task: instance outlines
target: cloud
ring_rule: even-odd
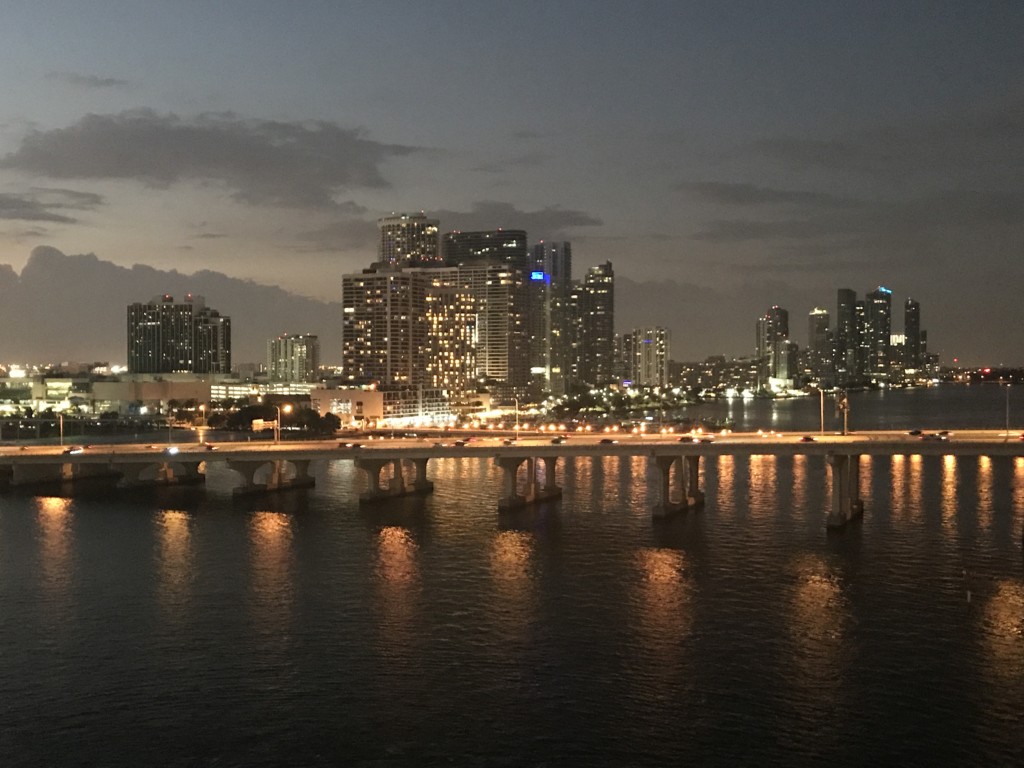
[[[286,122],[242,119],[232,113],[205,113],[189,119],[144,109],[109,115],[88,115],[69,127],[46,131],[35,130],[26,135],[18,149],[0,160],[0,167],[60,179],[125,179],[159,187],[186,181],[221,183],[232,191],[233,197],[244,204],[346,210],[355,204],[335,202],[334,196],[345,190],[390,187],[379,169],[386,160],[415,153],[417,148],[376,142],[357,129],[348,129],[326,121]]]
[[[337,220],[324,228],[302,232],[297,235],[297,239],[304,243],[308,243],[315,251],[335,251],[359,249],[369,249],[374,247],[379,236],[379,232],[376,222],[359,219]]]
[[[919,120],[877,127],[843,136],[823,138],[786,136],[770,137],[753,142],[750,149],[753,153],[795,169],[815,169],[884,181],[918,179],[936,176],[947,181],[950,174],[976,179],[1005,176],[1011,168],[1019,169],[1024,160],[1024,101],[1014,101],[990,108],[966,110],[929,121]]]
[[[738,218],[713,220],[703,230],[692,235],[693,239],[719,243],[761,240],[800,240],[857,237],[862,244],[873,239],[880,247],[886,242],[901,243],[958,230],[973,230],[980,233],[988,232],[990,228],[1017,227],[1024,221],[1024,190],[1013,192],[962,190],[948,190],[907,200],[863,204],[851,209],[822,208],[813,202],[803,210],[803,218],[788,218],[775,220]]]
[[[95,89],[110,88],[125,88],[131,85],[130,81],[114,78],[105,78],[94,75],[74,73],[70,72],[50,72],[46,75],[47,79],[63,82],[76,87]]]
[[[194,239],[220,239],[228,237],[223,233],[217,233],[211,232],[209,233],[201,233],[193,236]]]
[[[97,194],[64,189],[37,188],[26,194],[0,193],[0,219],[39,222],[66,223],[75,223],[79,220],[63,212],[92,210],[103,203],[103,197]]]
[[[773,205],[795,205],[813,207],[842,208],[860,205],[859,201],[819,192],[799,190],[788,190],[743,183],[705,181],[705,182],[682,183],[676,186],[678,190],[695,194],[709,201],[725,205],[746,206]]]
[[[558,239],[570,228],[600,226],[604,223],[601,219],[581,211],[553,206],[534,211],[523,211],[516,208],[513,204],[493,201],[484,201],[473,204],[471,211],[466,212],[447,210],[433,211],[431,215],[441,220],[443,230],[490,230],[501,228],[526,230],[532,239]]]

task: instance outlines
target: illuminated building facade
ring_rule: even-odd
[[[441,266],[442,262],[439,246],[439,220],[428,218],[423,212],[394,214],[378,220],[379,235],[378,260],[379,264],[394,267],[421,266]]]
[[[571,289],[572,259],[571,244],[563,241],[540,242],[533,247],[531,268],[526,283],[528,296],[527,329],[529,340],[531,382],[535,385],[533,395],[538,396],[543,393],[559,395],[564,393],[569,364],[571,319],[569,294]]]
[[[828,310],[817,306],[808,314],[808,367],[810,375],[820,385],[831,386],[833,379],[833,364],[834,358],[832,338],[830,327],[830,316]]]
[[[795,347],[789,340],[789,322],[788,311],[776,305],[756,321],[756,357],[758,361],[758,388],[763,391],[774,391],[792,386],[796,374]]]
[[[865,302],[866,314],[866,366],[865,373],[871,380],[884,381],[889,378],[891,324],[891,313],[892,291],[880,286],[876,290],[867,294]]]
[[[127,307],[127,353],[129,373],[185,373],[228,374],[231,369],[231,319],[206,306],[203,297],[187,294],[182,302],[176,302],[170,294],[153,297],[149,303],[133,303]]]
[[[272,381],[303,382],[313,382],[319,378],[320,355],[320,344],[317,336],[310,334],[283,334],[268,341],[267,362],[268,377]]]
[[[343,320],[342,325],[342,377],[353,384],[423,385],[427,379],[427,358],[426,281],[415,272],[396,269],[368,269],[358,274],[344,275],[342,281]]]
[[[662,327],[644,327],[623,335],[621,342],[622,356],[626,375],[623,379],[638,387],[664,387],[668,385],[669,378],[670,342],[670,332]]]
[[[614,382],[615,378],[614,295],[614,272],[610,261],[588,269],[580,283],[571,289],[569,299],[575,332],[570,341],[573,352],[573,378],[577,383],[601,386]]]

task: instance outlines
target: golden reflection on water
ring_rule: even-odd
[[[260,621],[266,625],[285,624],[290,616],[294,590],[292,517],[284,513],[266,511],[254,513],[250,518],[249,531],[251,558],[252,588]]]
[[[778,457],[773,455],[754,455],[749,458],[749,471],[750,475],[749,494],[749,507],[751,512],[755,514],[768,508],[775,508],[778,504],[777,465]]]
[[[37,510],[36,515],[40,538],[40,554],[43,587],[51,600],[67,600],[69,596],[73,566],[71,552],[73,541],[73,518],[70,499],[59,497],[36,497]]]
[[[187,600],[193,577],[193,570],[191,516],[187,512],[175,510],[164,510],[155,517],[158,544],[157,559],[158,599],[162,608],[171,618],[179,619],[184,604]]]
[[[992,659],[985,666],[997,679],[1002,688],[1008,683],[1024,687],[1024,585],[1015,580],[1003,580],[996,583],[992,593],[985,605],[983,623],[986,644]]]
[[[793,457],[792,474],[792,501],[789,506],[796,510],[805,510],[807,502],[808,482],[808,456],[799,454]]]
[[[1012,494],[1012,503],[1015,514],[1015,521],[1019,523],[1022,512],[1024,512],[1024,457],[1015,457],[1013,463]]]
[[[506,530],[497,533],[492,540],[490,555],[490,572],[496,595],[496,605],[501,606],[500,615],[508,620],[510,633],[519,635],[529,627],[531,619],[530,608],[534,587],[532,578],[535,541],[533,535],[524,531]]]
[[[727,510],[735,512],[736,461],[733,455],[724,455],[717,458],[717,472],[718,480],[716,494],[716,505],[720,513]]]
[[[992,459],[988,456],[978,456],[977,487],[976,497],[978,522],[983,529],[987,530],[991,527],[993,511],[993,476]]]
[[[942,462],[941,497],[940,508],[944,526],[950,527],[954,524],[957,511],[957,461],[954,455],[943,455]]]
[[[892,501],[892,517],[896,520],[902,519],[914,510],[912,506],[908,505],[908,486],[907,474],[909,463],[906,456],[900,454],[896,454],[891,457],[890,468],[891,495]]]
[[[643,653],[663,663],[677,663],[678,649],[681,643],[690,632],[693,621],[691,606],[693,584],[686,572],[686,561],[684,553],[675,550],[655,548],[643,548],[636,553],[635,562],[639,574],[637,598],[635,602],[638,612],[637,621]]]
[[[415,609],[420,580],[418,557],[419,548],[410,531],[400,526],[385,526],[377,533],[377,556],[376,571],[379,596],[378,603],[380,613],[379,640],[381,651],[393,660],[410,661],[416,653],[414,635],[418,620]]]
[[[822,717],[831,712],[842,684],[841,665],[841,651],[849,618],[849,606],[838,575],[831,570],[820,554],[806,554],[798,558],[793,565],[797,582],[792,594],[788,627],[791,636],[800,651],[790,655],[796,667],[794,680],[798,681],[803,693],[815,693],[828,701],[823,702]]]
[[[379,531],[377,539],[377,573],[382,584],[395,588],[399,592],[418,581],[419,575],[417,559],[418,547],[409,530],[398,526],[386,526]]]
[[[919,454],[914,454],[909,457],[908,500],[909,504],[913,507],[920,510],[922,507],[923,473],[923,457]]]

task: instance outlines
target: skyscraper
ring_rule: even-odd
[[[627,370],[627,377],[635,386],[664,387],[668,385],[668,364],[670,357],[670,332],[662,327],[643,327],[624,335],[622,344]]]
[[[487,263],[494,264],[504,264],[524,272],[529,268],[527,233],[522,230],[509,230],[500,229],[487,231],[453,231],[444,234],[442,251],[445,266],[469,266]]]
[[[821,384],[830,384],[832,380],[833,362],[832,336],[830,330],[830,318],[829,313],[825,308],[815,307],[808,315],[808,359],[811,375]]]
[[[402,267],[409,266],[441,266],[442,262],[439,246],[439,220],[428,218],[423,212],[395,214],[378,219],[379,235],[378,262],[383,265]]]
[[[565,390],[565,380],[569,366],[569,292],[571,288],[571,245],[567,242],[541,242],[533,246],[531,268],[527,282],[526,315],[530,354],[530,367],[532,379],[538,383],[538,393],[562,394]]]
[[[891,323],[891,311],[892,291],[880,285],[876,290],[867,294],[865,303],[867,312],[867,364],[865,373],[872,379],[879,381],[887,380],[889,376]]]
[[[836,382],[839,386],[846,386],[858,378],[858,351],[860,342],[859,338],[856,307],[857,303],[856,293],[850,289],[838,289],[836,325],[834,339],[835,344],[834,363]]]
[[[906,368],[916,370],[920,369],[922,364],[922,334],[920,320],[920,303],[907,297],[904,307],[904,317],[905,357],[904,364]]]
[[[788,311],[776,305],[768,310],[756,323],[756,355],[758,363],[758,389],[765,391],[779,388],[782,381],[792,381],[796,375],[794,355],[789,343],[789,332]]]
[[[427,328],[425,295],[427,282],[414,272],[391,269],[368,269],[359,274],[344,275],[342,279],[343,320],[342,325],[342,372],[345,379],[354,384],[378,383],[388,385],[422,385],[427,383]]]
[[[203,297],[187,294],[182,302],[175,302],[173,296],[166,294],[155,297],[148,303],[135,303],[127,306],[127,347],[128,367],[129,373],[202,373],[225,374],[231,371],[231,326],[229,318],[206,306]]]
[[[579,382],[599,386],[611,383],[614,379],[614,273],[611,262],[589,268],[580,284],[572,293],[569,300],[574,306],[577,319],[578,336],[575,340],[576,376]]]
[[[268,341],[267,366],[269,378],[273,381],[302,382],[315,382],[319,376],[320,348],[318,336],[311,334],[283,334]]]

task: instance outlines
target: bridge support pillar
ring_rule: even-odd
[[[494,460],[503,472],[503,483],[502,494],[498,501],[499,510],[506,510],[521,507],[536,502],[561,498],[563,490],[557,486],[555,473],[558,457],[515,457],[499,456]],[[523,495],[518,493],[518,482],[519,468],[526,462],[526,481]],[[541,461],[544,467],[544,479],[542,484],[538,479],[538,471]]]
[[[654,517],[662,517],[674,512],[685,510],[688,506],[685,481],[686,472],[682,456],[657,456],[654,460],[659,472],[660,500],[653,508]]]
[[[412,483],[412,492],[419,494],[424,494],[432,492],[434,488],[434,483],[427,478],[427,472],[428,458],[418,458],[409,460],[414,472],[414,477]]]
[[[832,473],[832,505],[826,522],[829,528],[839,528],[863,514],[863,504],[859,492],[859,481],[860,455],[828,454],[827,461]]]
[[[367,480],[367,490],[360,495],[360,503],[372,502],[391,497],[431,491],[433,486],[425,479],[426,460],[423,460],[422,468],[416,465],[417,475],[413,482],[407,486],[403,474],[402,459],[385,460],[381,459],[357,458],[354,465],[365,473]],[[383,468],[389,464],[392,466],[392,473],[386,487],[382,484],[381,477]],[[421,480],[430,486],[422,485]]]
[[[685,457],[686,465],[686,500],[690,507],[703,506],[705,499],[704,493],[700,488],[699,482],[700,478],[700,463],[701,457],[698,455],[690,455]]]
[[[308,461],[292,462],[296,469],[296,476],[287,478],[285,471],[286,460],[274,460],[270,461],[227,459],[227,466],[241,476],[242,484],[232,491],[235,496],[312,486],[314,482],[314,478],[308,474]],[[271,464],[271,471],[266,483],[257,483],[255,479],[258,471],[267,464]]]
[[[198,469],[203,462],[193,461],[145,463],[115,463],[110,466],[120,475],[118,486],[122,488],[177,484],[199,484],[205,482],[205,474]],[[155,467],[152,478],[143,479],[142,474]]]

